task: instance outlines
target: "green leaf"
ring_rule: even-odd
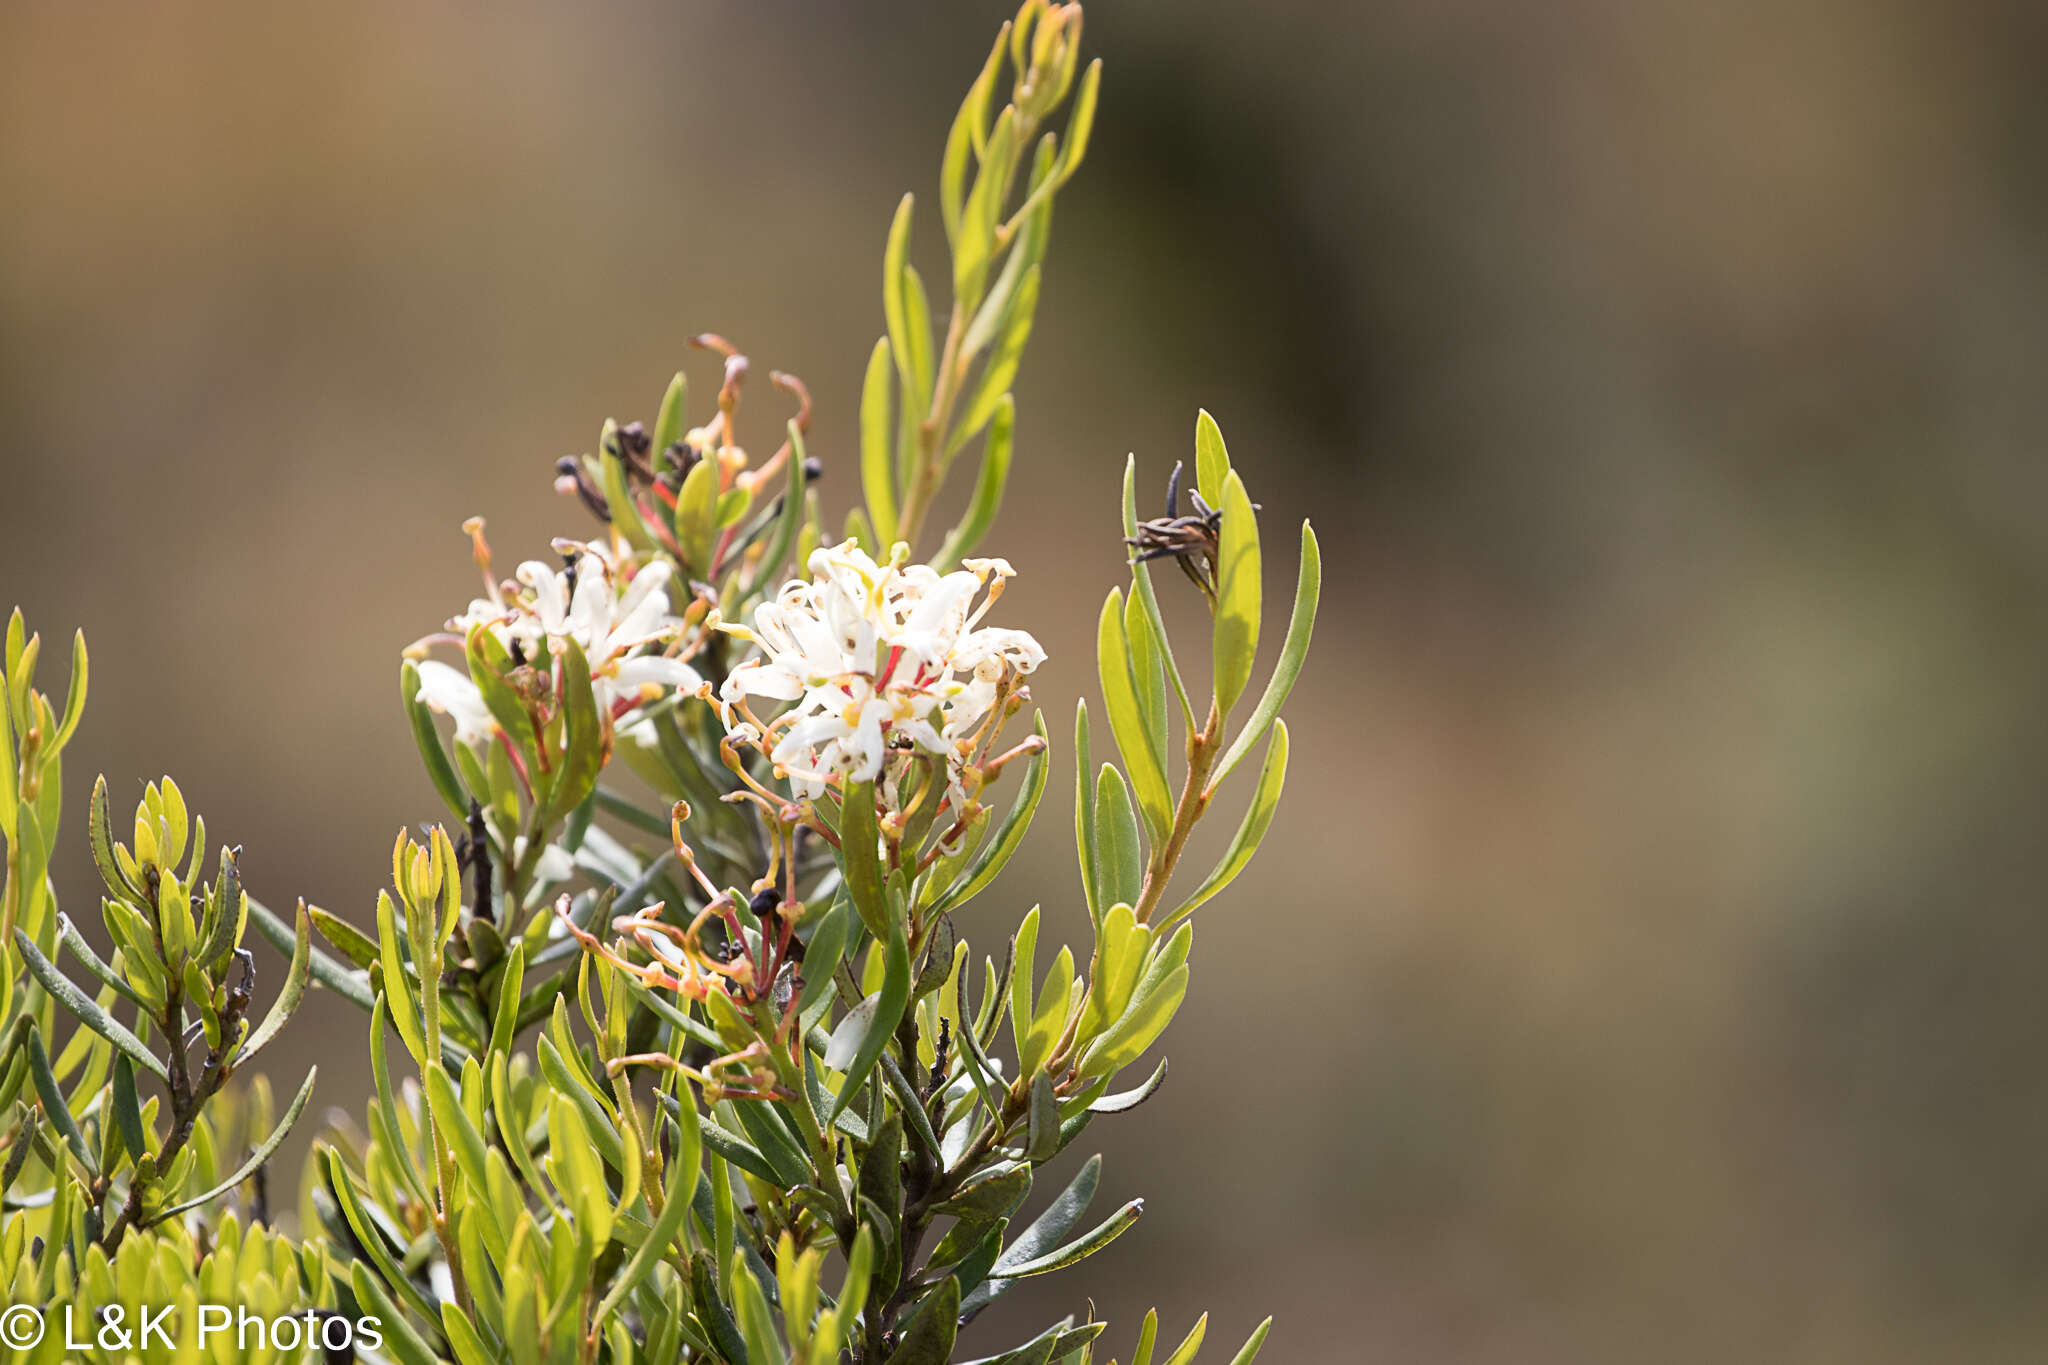
[[[1167,1027],[1185,996],[1188,982],[1188,967],[1181,965],[1166,973],[1156,984],[1149,979],[1140,988],[1130,1007],[1085,1053],[1079,1071],[1083,1077],[1109,1075],[1136,1060]]]
[[[1225,481],[1231,467],[1224,440],[1215,419],[1205,410],[1200,410],[1197,418],[1195,444],[1196,448],[1198,489],[1203,499],[1212,509],[1221,508]]]
[[[303,1111],[314,1088],[317,1071],[316,1067],[310,1069],[295,1098],[274,1130],[230,1176],[205,1193],[160,1211],[149,1219],[150,1224],[160,1223],[226,1195],[252,1176],[268,1162],[285,1140]]]
[[[23,929],[17,927],[14,932],[15,943],[30,973],[51,997],[85,1027],[104,1038],[136,1064],[160,1080],[168,1081],[168,1069],[131,1031],[105,1012],[93,998],[63,975],[39,950]]]
[[[658,463],[668,449],[683,438],[687,423],[687,382],[684,374],[678,371],[673,377],[662,399],[652,434],[651,451],[653,457]]]
[[[897,534],[891,441],[891,350],[888,337],[878,339],[871,353],[863,385],[860,420],[862,482],[869,518],[879,540],[884,544],[894,544]]]
[[[39,1028],[31,1025],[27,1035],[29,1074],[42,1107],[46,1121],[52,1125],[87,1174],[98,1175],[98,1168],[83,1135],[70,1111],[50,1063]]]
[[[424,1038],[415,1005],[408,987],[405,964],[400,954],[395,905],[388,893],[380,891],[377,904],[377,917],[382,979],[380,997],[387,1002],[387,1011],[394,1026],[418,1065],[424,1068],[432,1063],[426,1054]]]
[[[447,754],[434,723],[431,709],[418,698],[421,684],[418,666],[408,658],[401,664],[401,696],[419,752],[436,791],[458,819],[466,818],[469,805],[468,798]]]
[[[1058,182],[1063,183],[1073,176],[1081,164],[1088,146],[1097,107],[1102,63],[1098,57],[1086,70],[1067,126],[1066,145],[1058,173]]]
[[[1131,904],[1120,900],[1104,917],[1097,930],[1097,940],[1090,966],[1090,985],[1086,1008],[1075,1037],[1084,1044],[1099,1034],[1108,1024],[1121,1016],[1144,971],[1153,932],[1137,924]]]
[[[673,520],[673,528],[685,567],[691,576],[709,578],[720,476],[716,457],[706,457],[693,464],[678,491]]]
[[[1297,588],[1287,633],[1273,675],[1253,712],[1216,767],[1210,781],[1211,791],[1241,761],[1275,720],[1298,676],[1309,648],[1320,592],[1320,560],[1318,542],[1311,526],[1304,521]]]
[[[973,1181],[962,1188],[958,1194],[937,1206],[937,1211],[959,1218],[969,1223],[985,1223],[1004,1216],[1019,1206],[1030,1191],[1033,1181],[1032,1167],[1027,1164],[1017,1164],[990,1176]]]
[[[1151,751],[1164,757],[1168,752],[1168,741],[1165,663],[1163,653],[1140,598],[1135,590],[1125,603],[1125,636],[1128,646],[1135,694]]]
[[[1218,712],[1226,717],[1245,689],[1255,661],[1260,631],[1262,564],[1256,516],[1242,483],[1233,471],[1225,477],[1221,510],[1214,633],[1214,679]]]
[[[836,1305],[842,1320],[850,1326],[856,1322],[869,1295],[874,1264],[875,1240],[873,1230],[864,1223],[859,1227],[853,1246],[847,1256],[847,1273]]]
[[[1039,907],[1034,906],[1025,916],[1012,939],[1012,952],[1015,968],[1010,978],[1009,993],[1010,1017],[1014,1043],[1021,1057],[1028,1044],[1034,1019],[1035,957],[1036,938],[1040,919]]]
[[[143,1006],[142,999],[125,978],[95,954],[66,914],[59,913],[57,926],[58,940],[95,978],[132,1004]]]
[[[627,479],[615,422],[607,420],[601,431],[599,446],[599,482],[607,502],[613,527],[634,547],[642,551],[651,551],[657,548],[656,538],[648,531]]]
[[[1041,268],[1034,264],[1024,271],[1005,316],[1003,329],[977,381],[975,391],[965,407],[958,427],[948,443],[950,449],[959,450],[993,418],[1003,400],[1008,397],[1031,333],[1040,291]]]
[[[1265,1341],[1273,1320],[1269,1315],[1254,1331],[1244,1345],[1233,1359],[1231,1365],[1252,1365]]]
[[[803,963],[805,982],[798,1006],[800,1015],[804,1015],[831,991],[833,974],[844,953],[853,912],[847,899],[842,897],[833,903],[806,943]]]
[[[1105,1222],[1073,1242],[1032,1260],[1013,1261],[1008,1253],[1000,1259],[991,1273],[991,1278],[1018,1279],[1054,1272],[1071,1266],[1103,1249],[1136,1222],[1143,1212],[1143,1199],[1134,1199],[1122,1207]]]
[[[914,196],[906,193],[899,204],[891,224],[885,249],[883,290],[886,325],[891,349],[906,397],[905,412],[923,410],[930,402],[929,379],[921,372],[911,335],[910,301],[906,284],[907,264]]]
[[[691,1258],[691,1287],[697,1314],[718,1353],[731,1365],[753,1365],[746,1343],[732,1314],[719,1295],[712,1253],[700,1250]],[[775,1365],[771,1360],[760,1365]]]
[[[954,243],[953,281],[955,302],[971,312],[981,301],[1003,205],[1002,201],[1009,188],[1017,154],[1017,112],[1013,106],[1002,109],[989,136],[978,175],[963,209],[959,232]]]
[[[307,907],[302,900],[298,909],[293,953],[285,983],[262,1022],[250,1035],[236,1055],[238,1065],[256,1056],[278,1035],[285,1023],[299,1008],[310,978],[312,962],[311,922]]]
[[[985,121],[989,99],[995,84],[1008,31],[1007,23],[997,37],[984,67],[970,87],[950,129],[942,161],[941,184],[941,210],[949,242],[957,238],[964,205],[966,172],[971,153],[978,154],[986,139]]]
[[[535,736],[531,717],[505,678],[513,666],[508,650],[485,626],[479,625],[471,629],[466,642],[467,663],[471,678],[476,683],[488,709],[512,743],[526,758],[530,769],[534,760]]]
[[[975,487],[961,519],[949,533],[932,564],[943,573],[973,552],[994,522],[1001,504],[1012,460],[1015,407],[1011,395],[1004,392],[996,404]]]
[[[1059,1107],[1050,1076],[1041,1071],[1033,1075],[1027,1113],[1026,1157],[1033,1163],[1042,1163],[1051,1159],[1058,1149],[1060,1130]]]
[[[481,1133],[470,1120],[445,1069],[436,1065],[423,1068],[424,1089],[439,1141],[453,1156],[457,1167],[480,1205],[485,1217],[491,1217],[488,1200],[482,1197],[488,1189],[486,1170],[486,1147]]]
[[[603,1322],[661,1262],[672,1247],[686,1254],[685,1222],[700,1173],[700,1134],[695,1103],[679,1103],[678,1128],[679,1137],[667,1166],[661,1210],[644,1239],[613,1282],[612,1286],[591,1316],[593,1323]]]
[[[375,1275],[360,1261],[350,1266],[350,1282],[359,1304],[378,1320],[384,1336],[383,1352],[387,1353],[401,1365],[439,1365],[438,1358],[431,1347],[399,1310]],[[422,1316],[434,1321],[438,1317],[424,1306],[416,1305]]]
[[[43,763],[47,766],[63,748],[75,732],[81,719],[88,689],[89,664],[84,634],[81,630],[75,634],[67,697],[63,718],[54,735],[46,740],[43,752]]]
[[[890,936],[892,914],[885,892],[879,846],[880,834],[875,815],[873,784],[848,782],[842,796],[839,825],[841,870],[855,906],[867,928],[878,941],[886,941]]]
[[[1208,1314],[1204,1313],[1197,1321],[1186,1338],[1165,1361],[1163,1365],[1188,1365],[1197,1353],[1205,1338]]]
[[[903,1159],[904,1126],[901,1115],[891,1112],[874,1132],[867,1150],[859,1162],[857,1191],[864,1199],[872,1201],[892,1222],[900,1218],[902,1210],[901,1164]]]
[[[1156,840],[1164,841],[1172,825],[1172,804],[1160,752],[1154,748],[1149,727],[1145,723],[1133,679],[1129,647],[1125,632],[1122,593],[1112,588],[1098,621],[1098,673],[1111,730],[1130,776],[1139,807]]]
[[[1098,809],[1096,803],[1096,784],[1090,779],[1093,768],[1087,708],[1084,698],[1077,701],[1075,728],[1076,738],[1075,829],[1079,865],[1085,898],[1092,922],[1099,924],[1102,912],[1107,908],[1098,899],[1099,874],[1096,863]]]
[[[1219,893],[1248,865],[1268,830],[1283,789],[1289,749],[1289,731],[1284,721],[1276,721],[1252,801],[1236,833],[1220,861],[1188,900],[1160,923],[1162,927],[1174,923]]]
[[[961,1299],[960,1284],[957,1278],[948,1276],[926,1299],[901,1336],[897,1348],[888,1358],[888,1365],[944,1365],[950,1357],[957,1332]]]
[[[515,1039],[524,974],[525,948],[523,941],[517,941],[511,948],[497,987],[498,995],[487,1053],[494,1056],[508,1053]]]
[[[349,970],[315,947],[311,955],[311,975],[315,982],[368,1012],[372,1009],[374,998],[366,974]],[[253,898],[249,899],[250,924],[279,952],[295,953],[295,936],[294,929]]]
[[[607,725],[597,712],[589,663],[580,645],[573,639],[563,639],[562,694],[566,716],[563,759],[550,801],[550,819],[560,820],[590,796],[607,756]]]
[[[827,1123],[835,1121],[864,1083],[890,1040],[909,1001],[912,977],[904,926],[901,920],[892,916],[882,941],[885,947],[883,984],[874,997],[874,1010],[861,1037],[853,1061],[844,1070],[845,1078]]]
[[[1105,763],[1099,772],[1096,795],[1097,818],[1096,899],[1104,914],[1117,903],[1136,903],[1142,891],[1144,857],[1140,843],[1136,817],[1128,791],[1117,768]]]
[[[1106,1095],[1090,1104],[1087,1109],[1092,1113],[1123,1113],[1135,1108],[1153,1095],[1160,1087],[1168,1072],[1168,1061],[1164,1057],[1146,1082],[1132,1090],[1111,1095]]]
[[[147,905],[147,899],[142,890],[122,869],[115,854],[111,830],[111,814],[106,779],[102,774],[96,781],[89,809],[89,841],[95,863],[109,893],[134,905]]]
[[[755,1278],[742,1253],[732,1260],[727,1279],[728,1293],[738,1311],[737,1315],[750,1360],[776,1363],[785,1358],[761,1283]]]
[[[149,1136],[142,1119],[139,1099],[132,1065],[126,1054],[115,1056],[112,1073],[111,1101],[115,1124],[121,1136],[123,1145],[132,1160],[138,1161],[148,1152]]]
[[[498,1354],[488,1349],[468,1319],[464,1317],[462,1307],[453,1300],[443,1300],[441,1304],[441,1322],[444,1333],[459,1365],[497,1365]]]

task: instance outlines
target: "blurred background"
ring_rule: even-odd
[[[2048,9],[2019,0],[1695,4],[1102,0],[1087,27],[1107,74],[1090,164],[1061,200],[1039,322],[1019,385],[1019,465],[993,547],[1023,574],[1004,609],[1053,651],[1034,687],[1059,736],[1091,674],[1093,608],[1121,573],[1114,498],[1126,451],[1156,490],[1209,406],[1266,509],[1269,600],[1292,591],[1291,525],[1313,514],[1327,561],[1318,645],[1290,708],[1297,749],[1283,822],[1233,895],[1204,912],[1169,1084],[1146,1108],[1090,1130],[1108,1158],[1103,1201],[1149,1195],[1147,1219],[1087,1269],[1013,1295],[962,1341],[971,1355],[1003,1349],[1049,1310],[1109,1314],[1120,1356],[1155,1302],[1172,1341],[1207,1306],[1220,1360],[1270,1311],[1276,1362],[2035,1361],[2048,1352],[2048,993],[2044,993],[2048,693],[2048,236]],[[899,193],[932,194],[947,123],[1006,9],[998,3],[280,7],[246,2],[125,8],[24,3],[0,9],[0,591],[50,638],[88,631],[94,698],[69,762],[77,793],[105,770],[118,798],[171,771],[264,899],[368,916],[395,825],[437,815],[396,703],[396,652],[472,595],[463,517],[481,512],[507,564],[590,524],[548,486],[555,458],[592,448],[602,418],[647,419],[678,365],[705,407],[716,373],[683,339],[711,328],[812,385],[833,515],[849,505],[858,378],[881,323],[879,253]],[[1066,775],[1055,781],[1010,903],[983,899],[962,931],[995,944],[1034,898],[1078,931]],[[299,1043],[323,1068],[319,1101],[358,1110],[367,1080],[353,1010],[321,997]],[[60,890],[89,905],[82,818],[60,849]],[[757,444],[782,417],[757,384]],[[927,210],[917,250],[929,267],[942,238]]]

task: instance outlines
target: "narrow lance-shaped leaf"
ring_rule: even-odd
[[[143,1005],[141,998],[129,983],[110,965],[99,958],[93,951],[68,916],[60,913],[58,919],[58,940],[95,978],[132,1004]]]
[[[298,907],[293,953],[286,980],[277,998],[261,1023],[248,1038],[236,1059],[239,1064],[256,1056],[278,1035],[285,1023],[298,1009],[310,979],[312,966],[311,921],[308,909],[302,899]]]
[[[1210,783],[1212,791],[1248,753],[1278,716],[1301,670],[1309,648],[1320,592],[1320,560],[1318,542],[1311,526],[1304,521],[1297,588],[1287,633],[1273,675],[1253,712],[1216,767]]]
[[[914,196],[906,193],[899,203],[890,228],[884,253],[883,280],[885,318],[891,350],[907,400],[906,409],[922,409],[929,401],[929,392],[924,386],[911,348],[909,310],[905,281]]]
[[[1125,627],[1122,594],[1113,588],[1104,604],[1098,623],[1098,674],[1112,734],[1128,770],[1139,808],[1155,838],[1163,841],[1172,823],[1172,800],[1167,784],[1161,754],[1154,749],[1134,685]]]
[[[444,802],[458,818],[465,818],[468,810],[468,799],[435,727],[430,709],[419,698],[421,680],[418,666],[410,658],[401,664],[401,697],[417,747],[432,783]]]
[[[841,867],[858,914],[876,939],[886,941],[890,933],[890,912],[884,889],[879,847],[879,830],[875,813],[873,784],[847,782],[843,792],[839,825]]]
[[[1257,1327],[1234,1358],[1230,1365],[1251,1365],[1258,1355],[1266,1339],[1273,1320],[1269,1316]]]
[[[1130,795],[1116,767],[1104,763],[1099,774],[1095,798],[1097,841],[1095,854],[1096,898],[1104,916],[1117,903],[1135,904],[1143,890],[1144,856]]]
[[[95,1160],[70,1110],[52,1068],[38,1028],[31,1026],[27,1034],[28,1070],[46,1119],[56,1130],[72,1154],[89,1174],[98,1175]]]
[[[368,1012],[372,1009],[375,999],[365,973],[351,971],[316,947],[311,952],[311,976],[315,982]],[[250,922],[264,939],[280,952],[296,953],[294,929],[252,897],[249,901]]]
[[[927,1298],[903,1333],[896,1350],[888,1357],[888,1365],[943,1365],[950,1357],[957,1332],[961,1298],[959,1279],[949,1276]]]
[[[15,944],[30,972],[55,1001],[87,1028],[104,1038],[136,1064],[160,1080],[168,1081],[168,1069],[130,1030],[105,1012],[92,997],[69,980],[40,952],[24,930],[15,928]]]
[[[314,1087],[317,1071],[317,1067],[310,1070],[291,1104],[275,1129],[227,1179],[205,1193],[160,1211],[151,1218],[150,1223],[159,1223],[225,1195],[252,1176],[270,1160],[289,1134],[307,1104]]]
[[[1034,265],[1024,271],[1005,315],[1005,323],[960,420],[960,425],[948,445],[954,450],[964,445],[995,415],[1003,398],[1007,396],[1015,379],[1030,336],[1040,292],[1041,267]]]
[[[1197,486],[1203,499],[1212,509],[1221,507],[1225,480],[1231,469],[1226,447],[1218,423],[1205,409],[1198,412],[1196,428]]]
[[[1262,563],[1256,515],[1241,481],[1233,471],[1225,477],[1222,495],[1213,644],[1215,692],[1218,712],[1226,718],[1247,685],[1256,657],[1261,625]]]
[[[1045,1255],[1029,1261],[1011,1262],[1007,1257],[999,1259],[991,1274],[991,1278],[1016,1279],[1054,1272],[1072,1265],[1103,1249],[1136,1222],[1143,1212],[1143,1199],[1133,1199],[1103,1223],[1082,1237]]]
[[[1252,801],[1241,824],[1222,858],[1189,900],[1159,923],[1169,925],[1188,914],[1221,891],[1248,865],[1270,825],[1283,789],[1289,748],[1288,730],[1284,721],[1276,721]]]
[[[891,443],[891,356],[889,339],[879,338],[871,354],[863,385],[860,418],[862,484],[869,517],[877,535],[884,544],[892,544],[896,537],[896,514]]]
[[[84,634],[80,631],[75,634],[71,669],[63,718],[54,735],[46,741],[44,752],[46,764],[63,748],[74,733],[81,719],[88,688],[89,663]]]
[[[670,447],[685,435],[687,404],[687,382],[684,374],[679,371],[673,377],[661,402],[652,435],[651,450],[657,460],[661,459]]]
[[[892,915],[884,936],[884,976],[873,1013],[851,1063],[845,1070],[845,1079],[827,1122],[835,1121],[864,1083],[887,1045],[908,1003],[912,981],[905,927],[899,918]]]
[[[1075,829],[1079,864],[1085,898],[1092,922],[1098,925],[1107,907],[1100,903],[1098,895],[1098,872],[1095,864],[1098,816],[1087,708],[1085,698],[1077,700],[1075,729],[1076,790],[1075,795]]]
[[[553,819],[565,816],[589,796],[606,759],[608,743],[606,727],[596,708],[589,663],[580,645],[572,638],[563,642],[562,691],[566,715],[564,760],[551,800]]]

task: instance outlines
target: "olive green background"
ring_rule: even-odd
[[[1143,1192],[1148,1217],[1087,1269],[1015,1294],[962,1347],[990,1353],[1021,1337],[1027,1313],[1103,1311],[1123,1356],[1149,1303],[1174,1337],[1209,1306],[1220,1360],[1270,1310],[1279,1362],[2020,1361],[2048,1352],[2048,1096],[2042,898],[2048,615],[2044,10],[2021,1],[1655,4],[1103,2],[1087,28],[1107,75],[1090,163],[1061,201],[1039,323],[1019,385],[1019,459],[993,549],[1022,572],[1001,613],[1052,650],[1033,687],[1063,740],[1029,857],[961,926],[989,950],[1034,900],[1077,933],[1066,735],[1102,594],[1121,576],[1114,498],[1125,452],[1137,451],[1148,504],[1208,405],[1265,507],[1270,612],[1290,593],[1292,526],[1315,517],[1327,568],[1318,644],[1291,706],[1295,760],[1282,820],[1246,879],[1200,916],[1192,998],[1167,1039],[1174,1072],[1153,1103],[1090,1131],[1108,1155],[1104,1206]],[[897,195],[931,196],[947,121],[1003,12],[993,5],[11,5],[0,11],[0,583],[48,636],[89,631],[94,697],[67,766],[76,799],[103,769],[120,799],[172,771],[263,898],[367,916],[396,826],[437,814],[396,705],[396,651],[466,602],[474,583],[460,520],[482,512],[508,565],[590,524],[548,487],[554,458],[591,447],[603,417],[648,418],[671,371],[687,363],[703,413],[716,372],[683,338],[711,328],[810,382],[834,515],[848,506],[857,382],[881,320],[878,258]],[[359,1108],[366,1077],[360,1017],[317,999],[278,1068],[321,1062],[320,1104]],[[60,889],[89,907],[81,818],[60,849]],[[765,450],[783,410],[760,383],[743,420]],[[928,210],[916,246],[932,277],[940,236]]]

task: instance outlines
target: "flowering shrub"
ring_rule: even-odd
[[[887,236],[884,337],[871,352],[858,424],[862,502],[826,533],[803,385],[770,375],[793,406],[765,460],[739,443],[749,361],[721,337],[695,339],[724,360],[713,415],[692,428],[680,373],[647,425],[606,423],[594,453],[562,461],[554,482],[598,524],[499,580],[481,519],[467,524],[484,591],[400,661],[402,706],[449,825],[396,839],[388,883],[366,923],[301,904],[288,920],[253,898],[170,779],[149,788],[122,843],[102,778],[86,809],[87,843],[106,891],[91,935],[57,905],[49,878],[63,807],[61,756],[85,704],[88,657],[80,640],[62,713],[35,685],[41,646],[15,614],[6,636],[0,822],[7,849],[0,998],[0,1190],[12,1304],[83,1306],[96,1329],[136,1304],[236,1305],[291,1330],[186,1344],[161,1359],[376,1358],[412,1365],[613,1361],[936,1365],[995,1297],[1102,1251],[1140,1218],[1141,1202],[1092,1216],[1100,1157],[1064,1173],[1050,1201],[1031,1198],[1097,1118],[1132,1111],[1165,1081],[1164,1058],[1131,1083],[1189,990],[1194,912],[1243,872],[1274,814],[1289,752],[1281,710],[1306,654],[1320,579],[1315,538],[1304,526],[1297,591],[1274,673],[1247,707],[1263,617],[1257,509],[1205,413],[1184,513],[1177,465],[1161,518],[1140,520],[1128,464],[1121,521],[1132,577],[1107,595],[1098,625],[1099,703],[1116,759],[1096,767],[1088,704],[1075,715],[1076,852],[1094,943],[1040,955],[1038,909],[1019,915],[996,891],[1050,781],[1049,730],[1028,685],[1046,653],[1000,611],[1010,564],[972,556],[993,526],[1013,460],[1013,383],[1032,325],[1055,199],[1082,163],[1100,68],[1080,69],[1080,7],[1028,1],[971,86],[945,147],[939,203],[953,268],[943,335],[908,255],[909,197]],[[339,1120],[317,1138],[300,1183],[295,1234],[273,1231],[271,1161],[314,1090],[310,1071],[280,1114],[263,1079],[243,1077],[314,987],[365,1010],[374,1085],[358,1126]],[[1227,778],[1263,745],[1247,813],[1219,863],[1189,889],[1176,873],[1191,833]],[[1198,592],[1211,617],[1209,694],[1191,689],[1157,605],[1161,590]],[[1093,1359],[1106,1324],[1066,1319],[986,1359],[1021,1365]],[[976,484],[962,518],[921,558],[933,504],[956,459],[973,454]],[[250,930],[290,956],[283,988],[258,1018]],[[1204,1327],[1166,1353],[1148,1316],[1131,1359],[1186,1365]],[[1193,584],[1155,588],[1150,564],[1172,557]],[[116,1339],[92,1346],[101,1359],[151,1358]],[[63,1359],[53,1332],[16,1356]]]

